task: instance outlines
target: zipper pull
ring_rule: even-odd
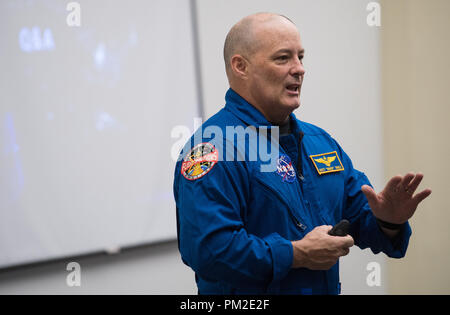
[[[303,224],[300,222],[295,218],[296,224],[302,231],[305,231],[307,227],[307,226]]]
[[[303,175],[299,172],[298,173],[299,177],[301,181],[304,181],[305,179]]]

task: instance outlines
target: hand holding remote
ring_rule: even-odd
[[[328,233],[329,235],[336,236],[344,236],[348,235],[350,224],[348,220],[343,219],[332,228]]]

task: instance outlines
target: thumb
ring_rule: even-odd
[[[374,205],[377,204],[377,195],[373,188],[367,185],[363,185],[361,188],[362,191],[366,197],[370,205]]]

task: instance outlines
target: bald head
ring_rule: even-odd
[[[228,80],[230,88],[263,114],[270,123],[281,123],[287,121],[291,112],[300,106],[300,93],[305,71],[303,64],[304,50],[298,29],[292,21],[281,15],[269,13],[259,13],[245,17],[233,26],[226,38],[224,49],[224,55]]]
[[[231,28],[226,38],[224,46],[224,59],[228,78],[230,79],[231,71],[231,59],[233,55],[238,54],[246,58],[250,58],[258,49],[261,43],[256,33],[257,27],[263,24],[277,20],[289,21],[290,23],[295,24],[289,19],[282,15],[271,13],[256,13],[243,18]]]

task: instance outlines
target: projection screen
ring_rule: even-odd
[[[171,154],[176,139],[172,138],[171,132],[175,126],[185,126],[193,132],[194,118],[200,115],[191,2],[177,0],[127,1],[98,0],[94,1],[34,1],[13,0],[0,1],[0,268],[10,266],[168,240],[176,237],[175,209],[172,192],[173,173],[175,162]]]

